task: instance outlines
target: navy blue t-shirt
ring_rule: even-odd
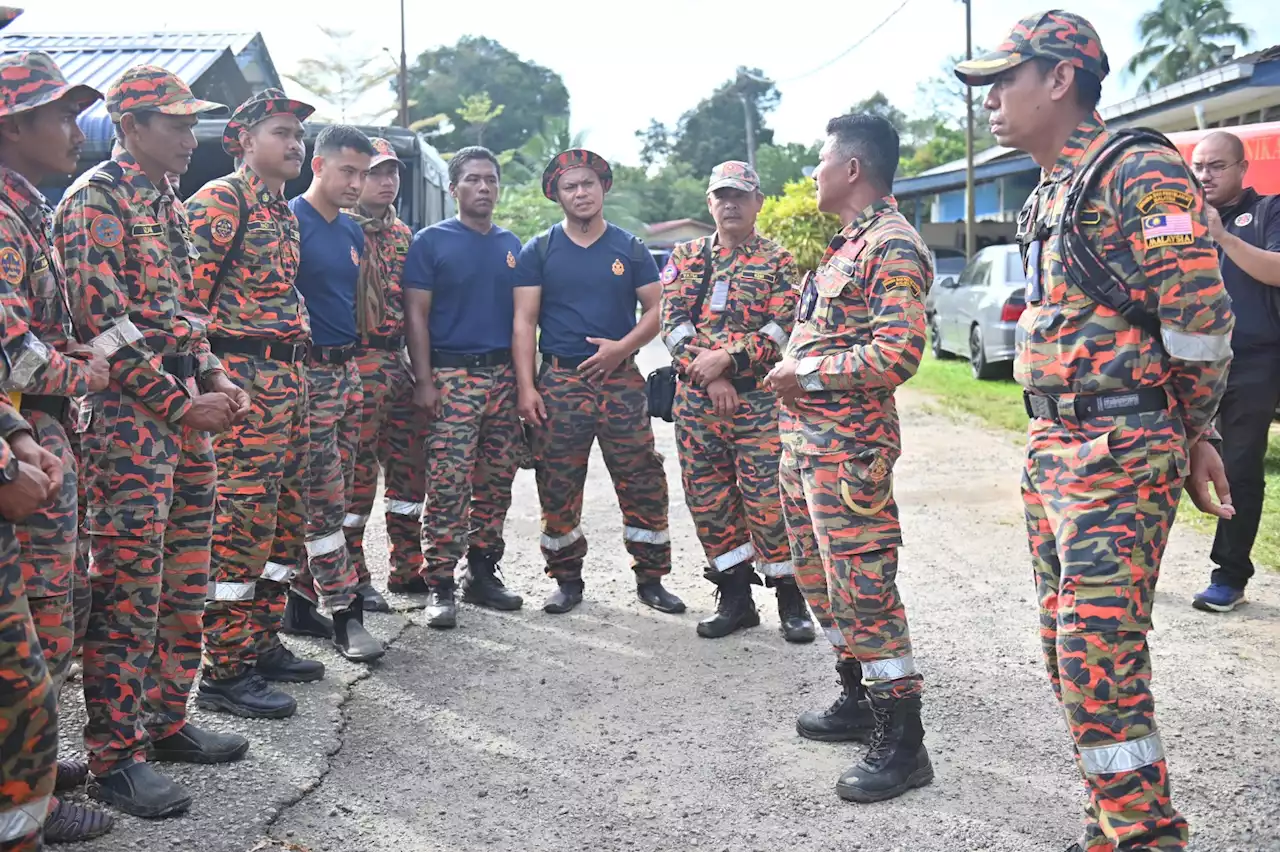
[[[624,230],[609,223],[604,234],[588,247],[583,248],[574,243],[558,223],[543,239],[548,240],[545,263],[540,265],[535,238],[522,248],[516,272],[516,286],[538,286],[542,287],[539,323],[540,332],[539,349],[545,354],[568,358],[587,357],[596,354],[597,346],[586,342],[588,336],[620,341],[636,326],[637,289],[659,281],[659,272],[651,253],[636,244],[635,238]],[[633,262],[632,255],[638,250],[643,256]]]
[[[512,283],[520,242],[513,233],[495,225],[484,235],[468,227],[455,217],[424,228],[416,234],[406,256],[402,277],[402,287],[433,291],[428,330],[432,348],[456,354],[477,354],[510,348],[514,315]]]
[[[1280,291],[1255,280],[1237,266],[1219,246],[1222,277],[1231,300],[1235,324],[1232,334],[1232,349],[1236,354],[1255,349],[1280,350]],[[1219,211],[1225,229],[1251,245],[1270,252],[1280,252],[1280,196],[1273,197],[1265,206],[1255,190],[1251,188],[1246,190],[1235,207]]]
[[[360,261],[365,243],[363,231],[358,224],[345,213],[340,212],[331,223],[308,202],[300,196],[288,202],[298,220],[300,231],[300,260],[296,286],[305,300],[310,323],[313,344],[319,346],[343,346],[355,343],[358,338],[355,310]]]

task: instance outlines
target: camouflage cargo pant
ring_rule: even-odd
[[[426,478],[426,467],[423,452],[427,435],[425,417],[413,407],[413,380],[398,352],[369,350],[357,359],[363,390],[358,450],[354,462],[354,477],[344,525],[350,557],[362,583],[370,581],[363,551],[363,535],[374,506],[379,468],[383,471],[385,490],[385,520],[390,553],[392,578],[407,581],[422,571],[421,524]]]
[[[293,585],[295,591],[332,612],[348,608],[354,601],[359,580],[349,558],[342,526],[353,475],[352,467],[359,430],[356,418],[361,405],[361,388],[355,361],[340,365],[306,365],[307,425],[309,439],[304,491],[306,563],[296,575]]]
[[[73,578],[72,600],[74,629],[73,656],[78,656],[82,653],[84,636],[92,603],[92,589],[89,577],[89,537],[85,530],[87,499],[85,491],[85,476],[77,476],[77,532],[76,555]],[[75,428],[67,432],[70,453],[81,475],[85,472],[81,444],[81,427],[78,422]],[[72,420],[79,421],[81,412],[84,416],[84,427],[88,426],[91,409],[90,401],[84,400],[78,405],[73,401]]]
[[[866,685],[871,692],[898,697],[920,695],[923,681],[914,664],[906,612],[896,584],[901,533],[892,487],[892,454],[883,449],[869,449],[832,456],[799,455],[784,449],[779,468],[782,504],[798,586],[839,656],[860,661]]]
[[[56,716],[57,700],[29,611],[19,560],[19,545],[12,525],[0,520],[0,746],[0,846],[6,852],[34,852],[42,847],[43,825],[54,786],[58,736]]]
[[[308,447],[304,369],[303,365],[228,353],[221,360],[230,378],[250,394],[252,405],[249,415],[229,431],[215,437],[214,448],[218,471],[218,495],[213,528],[210,581],[204,615],[205,674],[221,680],[242,674],[258,655],[278,645],[288,584],[303,559],[303,467]]]
[[[426,579],[433,585],[452,581],[454,569],[469,548],[481,551],[500,561],[505,549],[503,527],[511,502],[512,485],[518,465],[517,449],[521,428],[516,409],[516,387],[513,367],[509,364],[495,367],[435,369],[434,374],[442,398],[443,414],[428,425],[426,446],[427,494],[422,521],[422,546]]]
[[[737,411],[728,419],[716,415],[707,390],[681,381],[677,387],[674,409],[675,429],[685,498],[712,571],[721,572],[748,561],[768,580],[794,575],[785,524],[782,517],[778,481],[780,445],[775,396],[763,389],[742,393]]]
[[[93,396],[93,419],[82,438],[87,497],[86,526],[90,537],[92,604],[84,645],[83,680],[88,719],[85,732],[91,771],[99,775],[130,761],[143,761],[147,737],[154,741],[176,733],[184,725],[188,695],[200,662],[203,610],[207,591],[216,471],[209,434],[165,422],[114,387]],[[197,393],[194,382],[188,383],[191,394]]]
[[[602,382],[593,382],[574,369],[556,368],[545,362],[539,372],[537,385],[548,414],[548,425],[534,430],[533,439],[537,488],[542,509],[541,547],[549,576],[558,579],[580,579],[588,544],[580,524],[591,445],[597,440],[623,513],[623,537],[637,576],[645,579],[665,576],[671,569],[667,482],[662,457],[657,453],[647,407],[645,381],[633,363],[627,361]]]
[[[1032,425],[1022,487],[1041,616],[1041,640],[1050,681],[1064,709],[1088,793],[1085,846],[1091,852],[1185,848],[1189,837],[1186,821],[1171,803],[1167,765],[1155,721],[1147,634],[1160,564],[1181,494],[1187,455],[1180,425],[1163,411],[1067,426],[1037,419]]]

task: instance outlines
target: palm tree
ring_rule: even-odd
[[[1145,43],[1127,64],[1129,74],[1138,74],[1140,69],[1147,68],[1139,91],[1149,92],[1209,70],[1222,64],[1222,50],[1234,41],[1247,46],[1253,34],[1250,29],[1233,20],[1226,0],[1161,0],[1156,9],[1143,14],[1138,23],[1138,33]]]

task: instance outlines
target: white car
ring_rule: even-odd
[[[952,356],[967,357],[975,379],[991,379],[1008,375],[1015,356],[1017,322],[1026,306],[1025,295],[1026,279],[1017,245],[996,245],[980,250],[957,278],[949,276],[939,279],[931,296],[928,313],[933,353],[940,358]]]

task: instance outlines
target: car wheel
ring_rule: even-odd
[[[937,314],[936,313],[929,319],[929,330],[931,350],[932,355],[939,360],[947,360],[953,357],[950,353],[946,352],[942,347],[941,342],[941,336]]]
[[[970,350],[969,359],[972,373],[975,379],[986,380],[997,378],[1000,374],[1000,365],[993,365],[988,362],[985,351],[985,346],[981,326],[976,324],[972,326],[969,340]]]

